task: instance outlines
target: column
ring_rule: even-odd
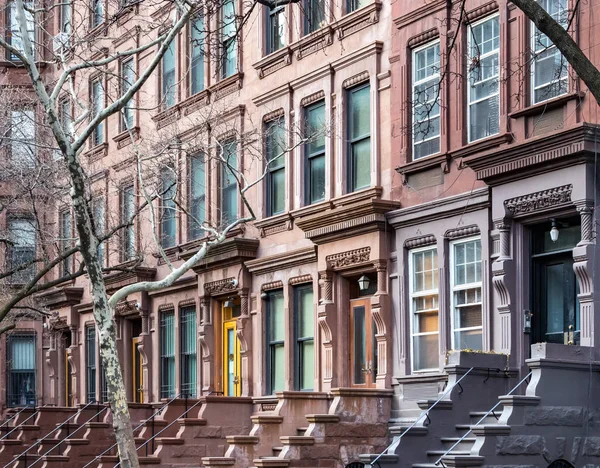
[[[580,305],[580,322],[581,326],[580,335],[580,344],[583,346],[595,346],[594,332],[597,327],[599,318],[594,316],[594,303],[593,299],[594,285],[594,270],[595,244],[593,240],[594,231],[593,226],[593,207],[592,203],[586,201],[576,205],[581,218],[581,240],[573,250],[573,267],[578,283],[579,289],[578,298]]]

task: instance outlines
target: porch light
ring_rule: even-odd
[[[223,307],[226,308],[233,308],[234,306],[234,302],[232,298],[229,298],[224,302]]]
[[[366,275],[362,275],[358,280],[359,288],[362,291],[364,291],[368,289],[370,285],[370,281],[368,277]]]
[[[531,333],[532,319],[532,315],[533,315],[530,310],[526,309],[525,311],[524,309],[524,323],[523,332],[526,333]]]
[[[552,227],[550,231],[550,237],[553,243],[557,241],[559,237],[559,233],[558,224],[555,219],[552,219],[551,222],[552,223]]]

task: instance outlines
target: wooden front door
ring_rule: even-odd
[[[240,348],[239,340],[236,334],[236,320],[224,321],[223,328],[223,392],[225,396],[241,396],[241,371]]]
[[[143,381],[142,358],[141,353],[139,348],[141,343],[139,337],[134,337],[132,340],[132,375],[133,377],[132,382],[133,386],[132,391],[134,402],[143,403]]]
[[[376,328],[371,315],[370,302],[370,297],[350,300],[350,328],[351,368],[352,386],[366,388],[375,387],[377,371],[377,355],[375,335]]]

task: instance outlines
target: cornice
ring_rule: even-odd
[[[417,9],[406,15],[401,16],[393,19],[394,23],[398,29],[405,27],[410,24],[419,21],[428,16],[436,13],[441,10],[445,9],[447,4],[447,0],[435,0],[432,2],[430,2]]]
[[[313,263],[317,261],[316,247],[313,245],[308,247],[291,251],[285,251],[278,254],[263,257],[252,260],[246,261],[245,264],[249,272],[260,275],[276,271],[287,268],[290,268],[305,264]]]
[[[365,60],[372,55],[376,55],[380,54],[383,49],[383,42],[379,41],[375,41],[341,58],[336,60],[331,63],[332,67],[335,71],[342,69],[351,65],[357,62],[361,62]]]
[[[197,263],[193,268],[196,273],[201,273],[223,267],[236,264],[241,264],[248,260],[256,258],[256,254],[259,244],[259,240],[250,238],[234,237],[225,240],[224,242],[210,248],[206,256]],[[198,252],[198,247],[184,251],[180,254],[180,258],[186,261]]]
[[[571,183],[567,185],[561,186],[505,200],[504,205],[506,212],[515,218],[529,214],[533,212],[540,212],[549,209],[555,210],[557,206],[567,205],[571,203],[571,196],[573,187]]]
[[[169,287],[160,289],[160,290],[148,292],[148,296],[152,297],[165,295],[182,290],[189,289],[193,287],[197,287],[198,281],[196,275],[181,278],[175,282]]]
[[[408,40],[407,45],[410,48],[414,48],[438,38],[439,36],[439,31],[437,28],[433,28],[426,31],[420,33],[412,37]]]
[[[263,78],[274,73],[279,70],[291,64],[292,60],[293,50],[289,47],[285,47],[275,52],[270,54],[253,64],[253,68],[257,70],[259,78]]]
[[[156,268],[141,267],[134,267],[129,271],[120,272],[104,276],[107,293],[110,294],[123,287],[132,284],[145,281],[150,281],[154,279],[156,275]]]
[[[257,221],[253,224],[259,229],[261,237],[266,237],[270,235],[282,232],[291,230],[293,227],[293,220],[292,216],[288,213],[283,213],[283,214],[270,217]]]
[[[404,247],[407,249],[412,249],[429,245],[434,245],[437,241],[435,236],[430,234],[431,235],[420,236],[415,238],[407,239],[404,243]]]
[[[53,310],[67,306],[71,306],[79,304],[83,295],[84,289],[80,287],[62,287],[58,288],[54,288],[48,291],[35,295],[48,309]]]

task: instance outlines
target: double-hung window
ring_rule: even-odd
[[[96,27],[103,23],[104,19],[104,0],[92,0],[91,24],[92,28]]]
[[[86,376],[86,401],[89,403],[97,400],[96,389],[96,372],[97,364],[96,341],[96,330],[94,325],[85,326],[85,354]]]
[[[161,398],[170,398],[175,396],[175,316],[174,311],[165,311],[160,314],[160,392]]]
[[[180,308],[180,335],[181,353],[180,351],[181,361],[181,393],[188,397],[196,397],[196,361],[197,363],[196,338],[197,334],[196,329],[196,309],[194,305]]]
[[[220,176],[221,216],[221,224],[225,226],[233,222],[237,219],[237,197],[238,185],[236,175],[237,165],[236,140],[229,140],[220,144],[220,151],[222,151],[222,156]]]
[[[295,287],[294,290],[295,330],[296,346],[295,353],[296,371],[295,380],[297,390],[312,390],[314,387],[314,379],[315,375],[314,368],[314,312],[313,289],[312,284],[308,284]]]
[[[29,169],[35,167],[37,162],[37,155],[35,139],[36,135],[35,114],[34,110],[29,109],[27,110],[11,110],[11,117],[10,140],[11,161],[14,167],[20,169]]]
[[[97,79],[91,82],[92,116],[93,120],[102,110],[104,106],[104,87],[101,79]],[[104,142],[104,121],[100,121],[93,130],[92,135],[92,146],[98,145]]]
[[[282,118],[268,123],[266,126],[265,151],[266,157],[266,164],[268,165],[267,178],[267,217],[285,212],[285,200],[286,196],[285,189],[285,162],[286,158],[285,149],[285,139],[284,122]]]
[[[36,270],[34,262],[36,255],[36,227],[32,218],[15,218],[9,219],[8,224],[9,235],[12,242],[7,246],[6,253],[7,258],[6,262],[9,270],[19,269],[11,277],[12,283],[21,284],[30,281],[34,277]]]
[[[346,6],[347,12],[348,13],[350,13],[361,8],[367,4],[367,0],[347,0]]]
[[[468,51],[469,55],[468,68],[468,84],[467,88],[468,102],[468,141],[472,142],[498,133],[500,112],[499,105],[500,82],[499,78],[500,62],[500,32],[499,17],[495,15],[478,22],[468,27]]]
[[[125,226],[122,230],[122,260],[124,261],[132,259],[135,254],[135,194],[133,185],[122,187],[121,194],[121,224]]]
[[[325,166],[326,162],[325,157],[325,102],[321,101],[305,108],[306,136],[309,140],[305,145],[305,171],[304,198],[306,206],[325,199]]]
[[[435,370],[439,368],[439,338],[438,309],[438,281],[437,250],[433,247],[423,249],[416,249],[409,252],[410,290],[411,324],[412,366],[413,371]]]
[[[285,5],[279,5],[273,8],[267,8],[267,16],[266,18],[267,22],[266,35],[267,42],[266,53],[269,54],[278,50],[285,46],[286,28]]]
[[[237,69],[237,28],[236,21],[235,0],[225,0],[221,8],[221,58],[220,62],[221,68],[221,77],[226,78],[234,74]]]
[[[190,24],[191,29],[190,34],[190,52],[191,56],[190,63],[190,89],[191,95],[195,95],[204,89],[204,72],[205,42],[204,17],[199,14]]]
[[[60,249],[61,253],[66,252],[70,248],[71,244],[71,214],[69,210],[64,210],[59,213],[59,225]],[[67,275],[71,273],[71,258],[70,256],[63,259],[61,265],[61,275],[63,276]]]
[[[348,142],[347,166],[348,170],[348,192],[352,192],[370,186],[371,178],[371,170],[370,111],[370,88],[369,84],[364,84],[347,90],[347,120]]]
[[[206,192],[206,167],[204,154],[200,153],[190,158],[190,180],[188,208],[189,212],[188,221],[188,240],[198,239],[203,236],[204,232],[202,228],[205,218]]]
[[[482,279],[481,256],[481,242],[478,238],[456,241],[451,244],[451,254],[450,258],[451,268],[452,308],[452,349],[467,349],[482,350]]]
[[[285,351],[284,346],[285,334],[284,315],[285,311],[284,306],[284,298],[282,290],[273,290],[267,294],[267,361],[267,375],[268,393],[273,394],[284,390],[285,374]]]
[[[25,54],[25,45],[19,24],[16,1],[12,1],[9,6],[8,13],[8,17],[10,28],[8,32],[8,40],[9,44],[22,53]],[[35,24],[33,10],[36,6],[31,2],[23,2],[25,16],[25,20],[27,29],[26,33],[31,43],[32,47],[29,51],[30,55],[34,57],[35,41]],[[20,60],[17,56],[8,51],[7,52],[9,61]]]
[[[93,198],[92,205],[92,209],[95,232],[97,237],[101,237],[104,235],[105,223],[105,200],[103,195]],[[97,252],[99,264],[102,266],[104,265],[104,244],[102,241],[98,246],[98,250]]]
[[[531,39],[533,56],[532,67],[532,84],[533,104],[547,100],[566,93],[568,86],[568,64],[560,52],[547,36],[537,29],[535,25],[531,22],[532,35]],[[536,0],[546,10],[548,14],[564,28],[568,27],[568,19],[567,0]]]
[[[135,65],[133,59],[129,59],[122,62],[121,65],[122,89],[121,90],[122,94],[127,93],[134,83],[136,78],[135,73]],[[123,108],[122,113],[121,132],[134,127],[134,116],[135,100],[133,96],[132,96]]]
[[[168,168],[163,170],[161,174],[160,205],[160,219],[161,241],[161,247],[166,248],[173,247],[176,242],[176,191],[176,178],[173,170]]]
[[[309,34],[318,30],[325,24],[326,18],[325,4],[326,4],[325,0],[304,0],[304,15],[305,19],[304,23],[305,34]]]
[[[36,395],[36,335],[33,333],[14,333],[7,336],[7,377],[6,390],[7,394],[6,403],[7,407],[35,406],[37,404]]]
[[[161,89],[162,107],[166,109],[173,106],[177,100],[176,66],[176,38],[173,38],[162,58],[161,71]]]
[[[412,107],[413,111],[412,152],[412,158],[415,160],[440,152],[440,43],[436,42],[413,50],[413,58]]]

